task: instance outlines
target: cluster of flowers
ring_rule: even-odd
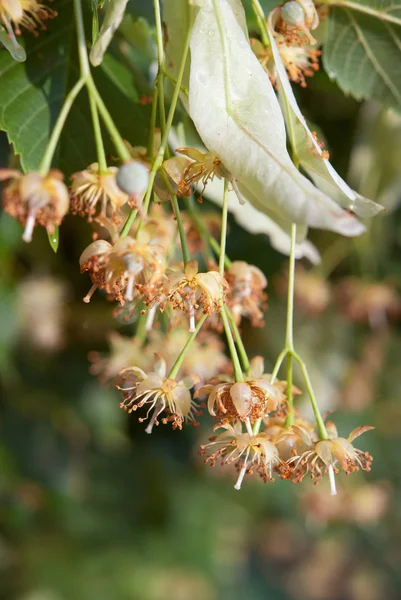
[[[136,338],[129,343],[115,334],[111,339],[115,349],[110,360],[92,354],[92,370],[106,378],[117,376],[116,385],[123,395],[121,407],[129,412],[145,409],[140,421],[149,421],[145,431],[151,433],[154,425],[171,423],[174,429],[181,429],[186,422],[195,424],[207,397],[207,409],[215,421],[214,430],[218,433],[200,448],[207,464],[235,465],[238,471],[236,489],[240,489],[245,474],[258,473],[264,482],[273,481],[274,473],[283,479],[299,482],[308,474],[317,482],[326,474],[330,477],[332,494],[336,492],[334,474],[339,468],[348,473],[361,469],[369,471],[372,459],[369,453],[353,448],[352,441],[371,427],[358,427],[346,438],[339,437],[334,424],[320,422],[318,430],[294,411],[292,399],[299,391],[292,384],[265,373],[261,356],[249,361],[239,333],[242,320],[247,318],[253,326],[262,326],[266,300],[267,279],[258,268],[243,261],[230,261],[225,253],[228,189],[232,188],[240,202],[244,202],[239,186],[241,178],[233,176],[216,153],[190,148],[178,148],[173,158],[166,158],[165,147],[156,137],[151,158],[145,149],[126,147],[132,157],[116,168],[93,163],[86,169],[72,175],[70,188],[65,185],[63,173],[56,170],[22,173],[12,169],[0,169],[0,181],[9,181],[3,191],[3,208],[24,226],[23,240],[30,242],[36,225],[43,226],[51,237],[69,210],[96,226],[94,240],[80,256],[80,270],[89,274],[93,285],[83,301],[89,303],[95,290],[104,290],[109,300],[116,302],[116,315],[128,321],[137,319]],[[313,2],[288,2],[275,16],[275,34],[282,37],[282,45],[305,49],[305,43],[315,43],[308,32],[317,26],[317,14]],[[189,197],[194,189],[198,189],[201,199],[206,186],[215,179],[224,181],[226,203],[220,218],[206,216]],[[354,218],[334,204],[329,206],[330,223],[334,207],[338,217],[348,222],[341,231],[348,234],[361,233],[361,227]],[[287,158],[290,167],[281,169],[310,201],[308,186],[315,193],[311,183],[303,179]],[[217,334],[224,329],[232,361],[227,361]],[[19,23],[1,7],[0,18]],[[179,210],[177,196],[187,202],[187,212]],[[181,243],[183,263],[176,253],[178,235]],[[291,363],[294,350],[287,347],[284,354]],[[222,230],[220,247],[212,233]],[[286,195],[293,197],[292,187],[282,185]],[[287,211],[291,223],[296,220],[289,207]],[[303,74],[291,79],[304,83]],[[307,76],[309,67],[302,67],[300,72]],[[253,179],[252,174],[243,173],[243,179]],[[312,224],[326,223],[310,217]],[[34,10],[40,17],[39,3]],[[292,262],[296,243],[294,235]],[[176,359],[166,364],[172,354]],[[152,196],[159,200],[150,204]],[[131,364],[125,363],[128,354]]]

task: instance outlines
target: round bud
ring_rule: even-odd
[[[305,23],[305,13],[303,8],[298,2],[291,0],[285,4],[282,8],[282,18],[285,23],[291,27],[302,27]]]
[[[313,0],[297,0],[302,7],[304,11],[306,18],[306,25],[314,30],[318,26],[319,22],[319,18]]]
[[[123,192],[131,196],[144,194],[149,184],[149,170],[141,161],[133,160],[126,163],[121,166],[118,171],[116,177],[117,184]]]

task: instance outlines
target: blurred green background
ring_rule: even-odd
[[[232,474],[206,467],[197,454],[199,443],[209,435],[211,422],[203,416],[200,429],[185,428],[182,432],[159,426],[151,436],[145,435],[143,426],[118,408],[119,395],[109,384],[102,385],[88,372],[90,351],[108,352],[107,333],[116,327],[122,335],[132,335],[132,325],[121,326],[112,319],[112,307],[99,293],[88,307],[81,300],[88,288],[88,278],[79,274],[78,256],[91,239],[90,227],[77,218],[68,217],[62,227],[58,255],[50,250],[45,233],[37,230],[30,246],[20,242],[21,228],[5,214],[0,219],[0,347],[1,404],[0,471],[0,600],[381,600],[401,597],[401,404],[399,310],[401,217],[401,117],[370,104],[361,105],[342,94],[320,70],[304,90],[297,90],[302,110],[326,139],[334,166],[362,193],[385,204],[388,211],[369,226],[367,234],[355,242],[317,231],[311,237],[323,254],[322,267],[298,269],[295,323],[297,348],[307,362],[322,411],[331,411],[342,436],[358,425],[375,425],[375,430],[362,438],[361,447],[374,455],[372,473],[338,477],[339,496],[331,498],[326,481],[315,487],[306,479],[301,486],[279,481],[265,486],[257,479],[248,479],[240,492],[234,491]],[[287,260],[272,250],[265,236],[251,236],[230,221],[229,258],[246,260],[260,267],[269,279],[269,306],[264,330],[242,329],[249,354],[263,354],[269,372],[284,341],[285,307],[282,282]],[[0,134],[0,167],[11,159],[5,134]],[[151,12],[136,2],[131,8],[151,20]],[[303,395],[297,400],[300,411],[311,414]]]

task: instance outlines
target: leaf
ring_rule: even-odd
[[[28,59],[24,64],[14,62],[5,52],[0,53],[0,128],[7,132],[9,142],[13,144],[16,153],[20,154],[23,171],[34,170],[38,168],[52,130],[66,95],[79,76],[73,15],[73,3],[69,0],[61,0],[57,5],[58,16],[48,24],[48,30],[36,38],[27,33],[23,41]],[[118,49],[114,48],[102,65],[95,73],[95,80],[102,97],[109,109],[116,124],[123,136],[134,145],[146,144],[149,108],[135,103],[136,99],[131,73],[118,58]],[[93,139],[93,132],[86,91],[82,91],[72,109],[63,132],[53,166],[58,167],[66,174],[82,169],[96,160],[96,151]],[[104,138],[107,153],[114,157],[114,147],[105,133]]]
[[[57,252],[59,245],[59,228],[60,227],[56,226],[54,227],[54,231],[52,234],[48,233],[48,237],[49,243],[54,252],[57,253]]]
[[[271,245],[276,251],[288,256],[290,253],[291,242],[290,235],[279,226],[275,221],[256,209],[248,200],[244,205],[240,204],[234,190],[229,190],[228,195],[228,210],[233,216],[237,223],[250,233],[267,235]],[[315,265],[320,263],[320,255],[318,250],[308,239],[296,245],[295,252],[296,259],[306,258]],[[203,194],[203,196],[218,206],[222,207],[224,185],[222,180],[215,179],[209,182]]]
[[[269,239],[271,245],[276,251],[288,256],[290,254],[291,242],[290,234],[279,227],[276,222],[258,210],[245,198],[245,204],[240,204],[235,192],[229,188],[228,193],[228,210],[233,216],[236,222],[244,229],[250,233],[266,235]],[[203,190],[203,184],[198,184],[198,192],[204,192],[202,196],[221,208],[223,202],[224,184],[223,180],[216,178],[209,181],[205,189]],[[307,258],[313,265],[320,264],[320,255],[318,250],[308,239],[296,245],[295,254],[296,259]],[[176,148],[186,146],[186,141],[185,137],[180,137],[181,126],[171,129],[169,137],[169,142],[173,152]],[[198,139],[191,139],[191,146],[203,152],[207,150],[200,144]],[[188,134],[188,126],[185,133]]]
[[[310,130],[300,110],[296,100],[277,46],[273,32],[269,27],[269,36],[274,63],[276,69],[279,101],[282,110],[293,151],[297,157],[300,165],[312,179],[316,185],[345,208],[349,209],[361,217],[371,217],[383,210],[381,206],[363,197],[352,190],[338,174],[324,155],[315,137]]]
[[[191,117],[206,147],[221,159],[225,167],[238,182],[242,193],[258,210],[268,215],[285,231],[289,231],[292,221],[298,224],[298,242],[304,239],[308,226],[332,230],[347,235],[358,235],[364,231],[363,225],[342,209],[331,199],[320,191],[295,168],[287,152],[285,127],[279,104],[269,79],[252,51],[248,41],[237,21],[227,0],[205,0],[204,6],[198,14],[191,37],[191,63],[189,104]]]
[[[323,64],[330,78],[335,79],[342,90],[358,99],[373,99],[387,105],[401,110],[401,6],[398,0],[361,0],[352,2],[346,1],[329,2],[330,8],[327,25],[323,56]]]
[[[93,66],[99,66],[101,63],[116,30],[119,26],[123,18],[128,0],[111,0],[108,4],[103,22],[100,29],[99,35],[90,52],[90,60]]]
[[[165,41],[166,63],[167,69],[174,78],[177,77],[184,48],[185,39],[188,32],[193,26],[197,15],[204,3],[204,0],[164,0],[163,5],[163,20],[165,27]],[[240,0],[228,0],[237,21],[246,36],[248,36],[245,14]],[[189,88],[190,71],[190,59],[189,57],[182,80],[182,86],[187,89]],[[180,98],[186,110],[188,111],[188,100],[182,92]]]

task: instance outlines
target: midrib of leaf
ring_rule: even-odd
[[[230,67],[228,57],[227,46],[224,27],[223,27],[220,10],[218,4],[219,0],[213,0],[213,4],[216,15],[220,37],[223,49],[224,80],[226,107],[227,112],[239,130],[243,132],[246,136],[263,150],[266,155],[274,162],[293,180],[295,185],[301,189],[306,195],[308,192],[301,184],[301,183],[295,180],[291,171],[277,159],[277,158],[264,144],[254,137],[252,133],[240,122],[238,116],[232,106],[230,91],[230,83],[228,74],[230,73]]]
[[[351,25],[355,30],[357,34],[359,41],[363,47],[366,53],[367,58],[369,59],[373,67],[376,72],[381,78],[383,82],[390,91],[398,103],[401,103],[401,95],[388,76],[384,70],[380,65],[371,50],[365,38],[361,29],[355,20],[350,10],[344,8],[344,11],[347,15],[350,21]],[[347,60],[347,62],[351,55],[351,51],[350,50]],[[360,71],[363,64],[361,62]],[[394,36],[392,35],[392,36],[394,40]]]
[[[336,6],[342,8],[348,8],[356,11],[361,12],[374,17],[382,21],[392,22],[397,25],[401,25],[401,17],[394,16],[387,13],[389,11],[396,9],[401,9],[401,4],[397,5],[391,5],[388,9],[384,10],[379,10],[375,8],[361,4],[357,2],[353,2],[349,0],[321,0],[322,4],[325,4],[331,6]]]

